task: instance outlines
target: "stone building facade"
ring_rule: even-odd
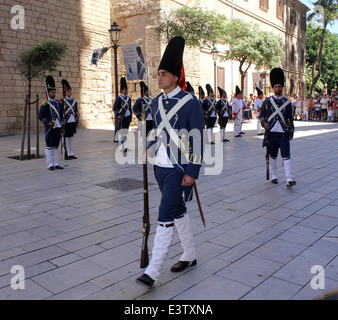
[[[287,78],[286,89],[288,93],[304,94],[305,82],[305,50],[306,46],[305,17],[308,8],[296,0],[126,0],[60,0],[56,2],[51,0],[33,0],[28,2],[21,0],[0,0],[0,136],[21,133],[24,101],[27,89],[26,85],[16,65],[16,60],[20,52],[31,47],[40,40],[55,39],[67,42],[68,54],[52,74],[57,82],[57,97],[62,98],[61,79],[66,78],[73,88],[73,95],[80,103],[80,125],[84,127],[112,127],[112,108],[115,97],[113,51],[109,50],[94,68],[90,63],[93,49],[111,45],[109,31],[110,26],[115,20],[122,30],[118,44],[140,44],[149,65],[150,75],[150,86],[153,97],[159,92],[157,86],[157,67],[165,47],[155,29],[162,17],[161,12],[167,12],[183,5],[198,6],[224,14],[229,18],[234,17],[257,23],[263,30],[267,30],[282,37],[285,56],[283,63]],[[197,89],[198,85],[213,84],[214,74],[214,64],[209,49],[187,49],[184,58],[187,79]],[[231,94],[239,81],[238,67],[235,62],[221,62],[217,61],[217,83]],[[32,95],[39,94],[41,102],[45,99],[44,86],[44,79],[37,79],[33,82]],[[253,92],[255,71],[252,67],[246,79],[246,94]],[[139,95],[139,81],[128,82],[129,92],[134,102]],[[118,72],[119,78],[126,75],[120,47],[118,51]],[[20,25],[20,9],[24,11],[24,26]],[[33,111],[31,120],[34,128],[35,119]],[[217,50],[222,51],[221,45]]]

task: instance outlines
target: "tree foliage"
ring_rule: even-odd
[[[265,68],[268,69],[280,65],[284,53],[282,49],[282,41],[279,37],[267,32],[260,30],[258,26],[253,24],[247,23],[239,19],[234,19],[230,21],[225,16],[214,11],[206,11],[200,8],[184,6],[180,8],[172,11],[168,15],[163,17],[157,29],[167,43],[174,36],[180,35],[185,38],[187,46],[212,48],[216,44],[220,43],[225,44],[228,48],[223,55],[220,55],[222,60],[234,60],[239,62],[239,71],[241,78],[241,87],[244,91],[244,78],[250,66],[255,65],[257,69]]]
[[[173,37],[179,35],[186,39],[186,46],[197,47],[202,47],[202,46],[210,48],[219,41],[218,40],[224,32],[225,23],[227,19],[224,15],[211,11],[206,11],[196,7],[183,6],[183,7],[172,11],[167,15],[162,17],[162,20],[156,30],[164,36],[164,40],[167,42]]]
[[[63,42],[52,40],[46,40],[39,42],[29,49],[20,53],[17,62],[20,71],[24,77],[27,82],[40,75],[47,71],[51,72],[55,70],[58,63],[65,55],[67,51],[67,45]]]
[[[44,75],[46,71],[52,72],[52,71],[56,70],[57,65],[67,53],[67,45],[63,42],[52,40],[46,40],[39,42],[29,49],[20,53],[17,62],[18,67],[23,77],[27,84],[27,90],[26,101],[24,110],[24,116],[27,112],[27,133],[28,137],[27,142],[27,155],[30,160],[31,156],[30,151],[30,125],[31,127],[30,118],[31,92],[31,84],[33,79]],[[23,159],[24,141],[26,122],[25,115],[24,118],[22,131],[24,133],[22,134],[23,138],[21,144],[21,152],[20,159]]]
[[[328,29],[325,33],[325,38],[323,42],[322,65],[322,70],[320,78],[319,77],[318,82],[327,83],[329,89],[337,88],[338,82],[338,58],[337,54],[338,50],[338,35],[330,32]],[[310,93],[312,81],[312,69],[316,58],[318,47],[318,43],[322,34],[321,29],[313,27],[313,24],[307,24],[307,45],[306,49],[307,53],[306,56],[307,68],[311,72],[307,72],[307,76],[308,90]],[[319,90],[322,86],[322,85],[318,86],[315,86],[315,90]]]
[[[312,75],[311,73],[312,81],[310,90],[310,94],[313,95],[317,82],[320,78],[322,74],[323,70],[323,63],[322,59],[323,53],[324,42],[327,35],[327,26],[331,24],[338,19],[338,5],[337,0],[318,0],[313,3],[315,7],[314,11],[308,16],[308,21],[311,21],[312,28],[316,26],[318,30],[318,36],[316,36],[316,40],[315,45],[317,48],[316,53],[312,62]],[[313,21],[317,19],[319,23],[317,26]],[[320,9],[318,12],[318,7]]]
[[[246,22],[239,19],[233,19],[226,24],[225,29],[225,33],[221,36],[228,48],[222,56],[222,60],[234,60],[239,62],[239,72],[241,76],[241,89],[244,90],[244,78],[249,68],[253,65],[255,65],[256,70],[265,69],[270,69],[277,66],[280,66],[284,55],[282,48],[282,40],[280,37],[259,29],[258,25]]]

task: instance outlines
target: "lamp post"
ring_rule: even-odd
[[[214,62],[214,86],[215,98],[216,98],[217,92],[216,83],[217,85],[216,80],[216,63],[218,55],[219,52],[217,50],[215,46],[215,44],[211,52],[212,58]]]
[[[121,30],[118,26],[114,20],[114,23],[112,24],[110,29],[108,30],[110,34],[111,40],[113,44],[114,45],[109,47],[114,49],[114,63],[115,81],[115,99],[119,98],[118,97],[118,78],[117,59],[117,49],[119,46],[117,45],[119,38]],[[115,115],[114,125],[115,127],[114,142],[117,142],[116,137],[116,135],[118,120]]]

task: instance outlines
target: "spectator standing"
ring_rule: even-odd
[[[326,94],[324,94],[324,96],[320,99],[321,109],[322,120],[325,121],[327,120],[328,110],[328,105],[329,99],[328,99]]]

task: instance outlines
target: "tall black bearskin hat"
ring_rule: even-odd
[[[211,92],[212,94],[214,92],[210,84],[207,84],[206,87],[207,93],[209,96]]]
[[[120,82],[120,91],[125,90],[123,89],[128,89],[127,84],[127,82],[125,78],[123,77],[121,77]]]
[[[220,98],[222,98],[224,93],[226,92],[220,87],[217,87],[219,92]]]
[[[195,92],[192,86],[188,80],[186,83],[187,92],[194,93]]]
[[[277,84],[281,84],[284,88],[284,81],[285,81],[284,77],[284,73],[282,69],[280,68],[275,68],[271,70],[270,75],[270,82],[272,87]]]
[[[198,88],[200,98],[202,95],[205,95],[205,93],[202,87],[200,85]]]
[[[63,95],[65,98],[65,94],[67,90],[72,89],[69,83],[66,79],[63,79],[61,82],[63,89]]]
[[[142,98],[148,90],[148,86],[142,81],[140,83],[141,93]]]
[[[236,88],[235,95],[241,94],[242,93],[239,87],[237,85]]]
[[[263,92],[260,88],[256,87],[257,95],[257,96],[261,96],[259,95],[263,94]]]
[[[180,36],[176,36],[170,40],[168,44],[162,57],[162,59],[159,65],[158,70],[162,69],[167,71],[173,74],[178,77],[179,80],[181,77],[181,73],[183,61],[183,54],[184,50],[185,42],[184,38]]]
[[[56,90],[55,82],[53,77],[49,75],[46,78],[46,87],[47,93],[52,90]]]

